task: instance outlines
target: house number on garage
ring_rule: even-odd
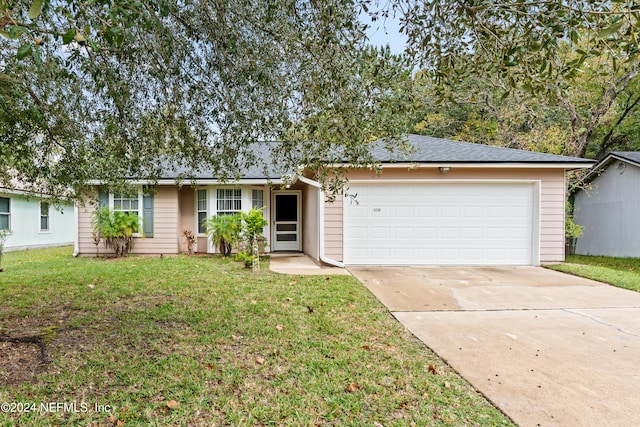
[[[373,208],[373,212],[375,213],[379,213],[381,212],[381,208]]]

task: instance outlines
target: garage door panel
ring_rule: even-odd
[[[507,209],[503,206],[487,206],[486,211],[488,219],[489,218],[499,218],[504,219],[507,215]]]
[[[458,228],[448,227],[443,227],[441,228],[440,229],[439,238],[445,240],[458,240],[460,235],[460,231]]]
[[[388,239],[391,237],[392,233],[391,228],[386,226],[383,227],[377,226],[373,227],[371,227],[370,232],[370,237],[373,239]]]
[[[489,240],[495,239],[496,240],[503,240],[506,238],[507,234],[507,230],[503,227],[487,227],[486,230],[486,238]]]
[[[420,218],[437,218],[437,208],[433,206],[419,206],[417,209],[418,214],[416,215]],[[424,203],[429,203],[425,201]]]
[[[461,209],[459,207],[455,206],[442,206],[440,210],[440,213],[441,217],[448,218],[460,218],[460,213]]]
[[[394,230],[394,239],[413,239],[415,235],[415,231],[413,227],[395,227]]]
[[[415,215],[413,206],[397,206],[399,207],[395,207],[394,212],[396,218],[413,218]]]
[[[479,240],[484,239],[484,231],[482,227],[465,227],[463,230],[463,235],[465,240]]]
[[[507,253],[504,249],[500,248],[488,248],[486,254],[487,252],[487,259],[490,261],[499,262],[503,262],[504,259],[508,257]]]
[[[482,206],[465,206],[464,209],[464,213],[463,211],[464,218],[482,218],[484,214],[484,210]]]
[[[352,192],[358,192],[357,205],[345,203],[344,220],[344,236],[345,264],[473,264],[477,265],[500,264],[532,264],[533,210],[533,184],[486,183],[482,184],[463,183],[451,184],[383,184],[377,185],[352,183]]]
[[[436,239],[437,237],[437,228],[435,227],[417,227],[417,235],[419,239]]]

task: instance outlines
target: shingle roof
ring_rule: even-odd
[[[610,157],[612,155],[617,157],[628,161],[634,163],[638,166],[640,166],[640,152],[636,151],[626,151],[622,152],[614,152],[610,153]]]
[[[380,141],[372,152],[375,159],[384,162],[450,163],[542,163],[587,164],[594,163],[586,159],[520,150],[451,140],[418,135],[408,135],[408,143],[415,148],[415,152],[405,156],[390,153]]]
[[[524,164],[571,164],[577,167],[591,165],[592,161],[585,159],[519,150],[417,135],[412,134],[407,137],[407,143],[415,149],[409,155],[403,155],[396,150],[392,152],[387,149],[382,141],[372,142],[371,151],[373,160],[385,163],[395,162],[402,163],[458,163],[481,164],[503,163]],[[251,161],[245,161],[241,158],[236,159],[236,164],[226,177],[215,176],[212,171],[203,167],[173,163],[163,163],[162,168],[161,178],[168,179],[180,178],[201,180],[225,178],[232,181],[237,177],[247,180],[256,179],[267,179],[276,181],[287,175],[291,175],[295,172],[290,168],[280,165],[272,152],[277,143],[262,142],[251,145],[251,150],[258,164],[254,165]]]
[[[576,183],[570,188],[571,193],[575,193],[579,191],[584,191],[583,185],[590,182],[596,178],[614,162],[621,160],[634,165],[640,168],[640,152],[634,152],[629,151],[625,152],[610,152],[604,159],[594,166]]]
[[[273,161],[273,157],[271,152],[272,144],[268,143],[264,143],[260,144],[256,143],[251,145],[251,154],[255,159],[244,158],[241,154],[234,160],[237,164],[230,168],[226,176],[218,176],[219,174],[214,174],[213,171],[202,166],[178,164],[175,162],[165,162],[162,164],[161,179],[172,179],[179,178],[200,180],[215,179],[219,179],[223,178],[230,181],[234,181],[237,178],[248,180],[257,179],[268,179],[276,182],[286,175],[292,175],[293,171],[289,168],[281,167],[277,162]]]

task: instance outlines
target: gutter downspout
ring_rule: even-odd
[[[314,187],[318,189],[318,215],[319,229],[318,227],[319,235],[319,255],[321,262],[341,268],[345,267],[344,263],[330,258],[326,257],[324,253],[325,246],[324,225],[324,192],[320,183],[300,175],[297,175],[297,179],[304,183]]]
[[[79,218],[79,212],[78,203],[76,200],[74,203],[74,217],[75,223],[74,244],[74,248],[73,257],[77,257],[79,254],[79,232],[78,228]]]

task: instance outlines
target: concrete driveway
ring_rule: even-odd
[[[640,425],[640,294],[538,267],[354,267],[349,270],[384,303],[398,320],[521,426],[621,426]]]

